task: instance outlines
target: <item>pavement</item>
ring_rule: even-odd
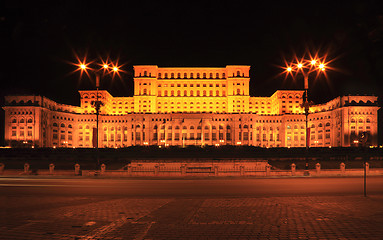
[[[57,194],[42,196],[29,193],[24,194],[11,192],[5,195],[3,191],[0,197],[0,239],[383,239],[383,194],[371,194],[364,198],[362,194],[330,195],[320,195],[274,196],[260,195],[260,197],[238,197],[234,195],[220,196],[201,195],[181,197],[143,196],[136,197],[120,195],[107,196],[94,194],[90,196],[76,194],[71,196]],[[0,188],[7,190],[11,186],[2,186]],[[37,190],[45,186],[36,186]],[[218,185],[221,181],[217,181],[213,184]],[[15,187],[19,189],[25,189],[20,186]],[[148,180],[153,184],[157,181]],[[88,191],[84,187],[82,191]]]

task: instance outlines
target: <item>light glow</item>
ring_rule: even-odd
[[[298,68],[302,68],[303,66],[303,64],[302,63],[298,63],[297,66]]]

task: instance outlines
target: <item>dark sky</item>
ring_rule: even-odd
[[[45,2],[5,0],[0,3],[0,47],[1,55],[0,78],[2,84],[1,93],[1,105],[5,94],[26,93],[43,95],[61,103],[79,105],[78,89],[93,89],[91,82],[84,77],[80,82],[78,73],[70,74],[75,68],[67,62],[75,62],[74,51],[82,58],[86,52],[90,60],[109,55],[111,59],[119,59],[127,73],[122,75],[122,80],[103,79],[102,88],[109,90],[114,96],[132,96],[133,88],[132,65],[151,64],[162,66],[223,66],[233,64],[251,65],[251,87],[250,92],[252,96],[269,96],[278,89],[303,89],[302,78],[295,81],[277,75],[282,71],[276,66],[283,65],[283,57],[290,61],[295,54],[301,56],[307,50],[328,55],[329,59],[336,59],[330,64],[337,71],[328,71],[328,78],[310,82],[310,98],[317,103],[325,102],[340,95],[353,94],[374,94],[383,97],[382,89],[379,85],[383,77],[383,1],[275,1],[207,1],[203,2],[191,1],[182,1],[167,3],[159,1],[106,1],[102,5],[96,1],[45,1]]]

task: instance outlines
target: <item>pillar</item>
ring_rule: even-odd
[[[343,175],[345,172],[345,163],[342,162],[340,165],[340,170]]]
[[[29,173],[30,165],[27,163],[25,163],[24,166],[24,172],[25,174]]]
[[[315,168],[316,166],[316,172],[318,176],[320,173],[321,167],[320,163],[316,163]]]
[[[75,174],[76,176],[81,175],[80,172],[80,165],[79,164],[75,164],[74,169],[75,167]]]
[[[297,164],[293,163],[291,165],[291,172],[292,176],[295,176],[296,172],[296,165]]]
[[[54,174],[54,170],[55,166],[52,162],[50,165],[49,163],[49,174],[53,175]]]

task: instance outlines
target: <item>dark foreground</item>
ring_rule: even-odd
[[[183,179],[174,180],[102,179],[83,179],[0,178],[0,239],[223,239],[383,239],[383,177],[369,177],[368,182],[368,198],[363,197],[363,178],[314,178],[256,179]]]

